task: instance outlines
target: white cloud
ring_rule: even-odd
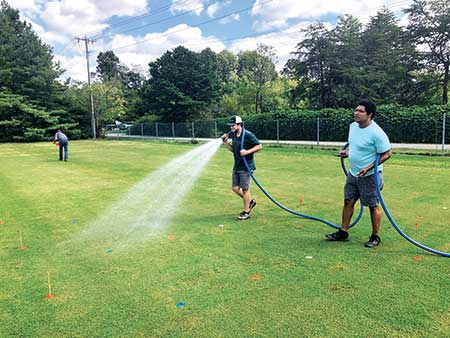
[[[295,51],[298,43],[303,37],[301,30],[305,28],[313,22],[303,22],[284,30],[275,33],[271,33],[250,38],[246,38],[234,41],[227,49],[236,54],[241,51],[250,50],[256,50],[258,44],[266,44],[275,48],[278,62],[275,66],[279,72],[284,66],[287,60],[294,57],[291,53]]]
[[[240,19],[240,15],[238,14],[234,14],[230,16],[228,16],[218,21],[221,24],[225,24],[229,23],[233,21],[239,21]]]
[[[41,10],[40,8],[39,1],[33,0],[8,0],[9,5],[13,8],[20,10],[20,12],[24,14],[29,17],[32,17]]]
[[[204,36],[202,30],[197,27],[191,27],[185,24],[181,24],[171,28],[164,32],[156,33],[150,33],[143,36],[119,35],[115,35],[111,41],[102,46],[100,39],[95,45],[95,49],[97,52],[109,50],[113,50],[122,62],[131,68],[148,70],[148,63],[155,60],[168,50],[171,50],[180,45],[197,52],[209,47],[215,52],[219,52],[226,47],[220,40],[213,36]],[[82,66],[78,64],[71,66],[67,73],[62,76],[64,78],[71,77],[77,80],[86,81],[86,64],[83,56],[79,56],[72,58],[58,56],[57,59],[61,61],[63,67],[80,61]],[[96,53],[92,53],[90,60],[92,71],[96,66]]]
[[[129,67],[129,68],[144,74],[148,71],[148,66],[149,62],[154,60],[150,59],[149,55],[141,53],[117,53],[117,55],[122,63],[123,63]]]
[[[166,51],[180,45],[203,45],[202,49],[206,48],[208,44],[221,42],[220,40],[214,37],[205,37],[201,29],[197,27],[191,27],[185,24],[181,24],[171,28],[164,32],[156,33],[150,33],[143,36],[115,35],[108,47],[113,50],[117,50],[117,53],[130,52],[135,52],[146,53],[152,58],[158,57]]]
[[[87,0],[78,0],[75,2],[68,0],[61,1],[63,2],[53,1],[47,3],[45,9],[41,15],[41,19],[46,23],[49,31],[57,32],[61,35],[67,38],[81,35],[106,28],[107,24],[101,23],[101,16],[94,5]]]
[[[269,21],[261,20],[255,20],[252,25],[254,30],[258,32],[265,32],[271,30],[275,28],[282,28],[286,26],[287,26],[286,22],[283,18],[279,20],[273,20]]]
[[[399,26],[403,27],[407,27],[409,23],[409,15],[407,14],[403,14],[403,15],[399,17],[398,24]]]
[[[328,14],[336,14],[338,15],[351,14],[365,22],[368,17],[375,14],[384,4],[393,11],[397,11],[407,6],[412,1],[404,0],[400,4],[398,0],[328,0],[302,1],[300,6],[298,0],[276,0],[266,3],[266,0],[256,0],[251,13],[253,17],[258,16],[259,18],[254,24],[254,28],[258,31],[263,31],[275,28],[282,28],[287,26],[289,19],[316,19]]]
[[[186,1],[186,0],[180,2],[179,0],[172,0],[173,5],[170,8],[171,14],[175,14],[179,12],[184,13],[184,12],[193,11],[196,15],[200,15],[203,11],[205,9],[207,0],[190,0]]]
[[[66,36],[52,32],[53,31],[47,31],[40,25],[35,22],[31,19],[27,17],[23,16],[23,20],[31,24],[33,30],[43,42],[48,44],[52,46],[56,44],[62,44],[67,43],[68,40]]]
[[[63,79],[71,78],[79,81],[87,82],[87,75],[86,60],[84,56],[79,55],[71,57],[64,56],[60,55],[55,55],[54,60],[55,62],[58,61],[61,63],[62,68],[66,69],[66,72],[60,77]],[[93,68],[90,69],[95,69],[95,67]]]
[[[141,14],[147,12],[147,4],[146,0],[129,0],[125,1],[119,0],[55,0],[51,1],[35,0],[14,0],[20,9],[22,14],[33,26],[35,30],[43,40],[49,43],[64,43],[75,36],[80,36],[91,33],[97,32],[108,27],[105,21],[112,16],[131,16]],[[36,24],[38,18],[42,24]],[[30,16],[33,20],[29,20]]]
[[[224,6],[219,2],[217,2],[213,4],[209,6],[208,5],[207,11],[207,15],[212,18],[215,17],[216,13]]]
[[[207,15],[212,18],[217,16],[217,13],[221,10],[227,6],[231,5],[231,1],[222,1],[224,2],[218,1],[207,7]]]
[[[274,0],[264,5],[265,0],[255,0],[251,15],[253,26],[256,31],[265,31],[277,29],[276,33],[268,33],[252,38],[241,39],[232,43],[228,49],[235,53],[243,50],[256,49],[258,42],[276,47],[278,60],[277,69],[281,69],[302,38],[300,30],[322,16],[326,15],[350,13],[364,22],[384,4],[391,4],[390,9],[398,12],[402,6],[407,6],[411,1],[385,0],[319,0],[301,3],[297,0]],[[148,10],[146,0],[49,0],[9,0],[29,9],[30,15],[26,16],[36,32],[45,42],[60,45],[55,49],[58,53],[73,37],[99,31],[107,27],[106,20],[112,16],[137,15]],[[130,67],[136,67],[147,70],[149,62],[153,61],[167,51],[181,45],[196,51],[209,47],[217,52],[226,48],[223,42],[214,36],[205,36],[200,28],[180,24],[163,32],[153,33],[138,36],[118,34],[110,37],[111,41],[99,39],[92,48],[91,61],[91,69],[96,70],[96,51],[113,50],[123,63]],[[172,13],[192,11],[199,15],[204,12],[210,17],[218,17],[225,6],[229,6],[232,2],[228,0],[216,2],[209,6],[207,0],[172,0],[172,5],[170,9]],[[83,42],[78,43],[74,41],[66,47],[64,51],[78,54],[73,57],[57,56],[63,66],[70,68],[65,75],[78,80],[86,81],[86,68]],[[217,21],[222,24],[243,19],[238,13]],[[308,20],[293,26],[292,23],[301,19]]]
[[[119,0],[91,0],[102,15],[103,18],[107,18],[115,15],[118,16],[133,16],[145,13],[148,11],[147,4],[147,0],[125,0],[127,1]]]

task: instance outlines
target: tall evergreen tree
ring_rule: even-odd
[[[61,73],[59,66],[54,64],[52,60],[52,52],[50,47],[42,42],[39,38],[33,31],[30,24],[21,21],[18,10],[11,8],[6,1],[2,0],[0,11],[0,90],[24,96],[30,99],[33,104],[48,108],[54,108],[54,93],[58,87],[56,80]]]
[[[417,44],[425,46],[428,49],[424,53],[428,64],[433,67],[435,71],[441,74],[441,83],[442,91],[441,104],[448,104],[448,89],[450,78],[450,2],[447,0],[414,0],[410,7],[405,11],[409,16],[409,20],[408,31]]]
[[[409,104],[415,98],[408,94],[414,91],[413,71],[418,70],[418,55],[415,46],[402,29],[398,25],[394,14],[385,8],[377,13],[370,21],[362,35],[364,56],[364,79],[360,82],[364,94],[379,103],[394,103]]]
[[[343,107],[353,107],[356,101],[364,95],[360,83],[364,74],[364,50],[361,37],[362,31],[362,24],[357,18],[350,16],[343,16],[330,34],[330,38],[332,42],[330,48],[332,55],[330,62],[330,78],[331,92],[333,96],[333,101],[336,102],[336,106]]]
[[[310,84],[312,88],[308,91],[311,104],[315,107],[331,107],[336,106],[336,102],[333,91],[330,74],[333,66],[333,59],[334,46],[331,38],[330,33],[322,23],[315,23],[310,25],[302,31],[306,36],[297,46],[297,51],[293,54],[297,55],[298,61],[297,67],[305,71],[304,76],[311,81]]]
[[[106,82],[115,80],[119,80],[121,75],[121,68],[120,61],[113,51],[107,51],[105,52],[100,52],[97,57],[97,64],[96,71],[97,75],[101,80],[102,82]]]
[[[289,80],[289,88],[286,94],[288,98],[289,106],[291,108],[298,108],[301,101],[306,102],[305,99],[309,96],[307,93],[306,87],[309,87],[308,78],[306,77],[307,73],[307,69],[305,64],[296,58],[288,59],[281,73],[284,76]]]
[[[69,123],[66,118],[67,114],[64,105],[64,86],[55,80],[62,73],[58,65],[53,63],[51,48],[42,42],[33,31],[30,24],[20,21],[19,11],[11,7],[3,0],[0,4],[0,104],[0,139],[5,140],[30,141],[42,140],[49,136],[58,127],[75,127],[77,123]]]

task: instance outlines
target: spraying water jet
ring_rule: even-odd
[[[108,245],[114,244],[114,248],[130,246],[146,240],[166,231],[170,220],[172,219],[183,200],[202,171],[221,145],[221,140],[218,138],[195,148],[172,160],[147,176],[142,180],[134,185],[121,199],[114,203],[79,235],[78,239],[94,241],[99,245],[106,241]]]

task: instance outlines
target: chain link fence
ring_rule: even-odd
[[[350,117],[334,118],[318,117],[310,117],[300,118],[291,119],[263,120],[244,122],[245,128],[255,133],[258,139],[276,142],[303,141],[310,141],[319,144],[323,142],[343,142],[347,140],[349,126],[354,120]],[[439,117],[400,117],[393,120],[377,116],[376,121],[389,137],[392,143],[429,144],[436,145],[436,149],[445,152],[445,145],[450,143],[450,124],[445,114]],[[219,137],[230,129],[226,124],[215,121],[207,121],[203,122],[163,123],[158,122],[127,125],[127,128],[115,128],[107,125],[107,136],[127,136],[174,139],[184,138],[195,139],[210,139]]]

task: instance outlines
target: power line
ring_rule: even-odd
[[[405,4],[405,5],[411,2],[413,0],[399,0],[391,3],[389,5],[385,5],[386,8],[390,9],[394,7],[399,7]],[[350,15],[354,16],[354,15],[370,13],[376,10],[378,10],[381,8],[379,7],[372,7],[372,8],[360,11],[347,13],[343,14],[345,15]]]
[[[154,38],[144,39],[146,40],[139,41],[135,43],[123,46],[114,49],[110,49],[108,50],[115,51],[145,42],[152,40],[158,39],[163,37],[177,33],[188,29],[198,27],[209,23],[214,22],[233,15],[240,13],[255,7],[260,7],[270,2],[275,1],[273,0],[268,0],[256,6],[249,6],[216,18],[202,22],[196,25],[191,26],[172,32],[167,33]],[[68,66],[67,68],[71,68],[76,65],[77,65],[83,61],[80,60]]]
[[[116,32],[116,34],[122,34],[137,30],[139,30],[145,27],[147,27],[158,24],[175,19],[186,15],[196,11],[204,7],[203,5],[193,9],[174,16],[168,17],[155,22],[150,23],[137,27],[133,28],[123,31]],[[219,1],[211,2],[211,1],[207,4],[208,6],[212,5],[216,3],[223,2],[220,0]]]
[[[92,38],[96,38],[100,37],[100,34],[113,29],[153,15],[158,14],[170,8],[175,7],[180,4],[190,0],[179,0],[169,5],[158,8],[151,12],[125,20],[119,22],[99,31],[95,31],[85,34],[90,35],[98,32],[98,34],[92,36]],[[182,16],[196,11],[202,8],[220,2],[224,2],[221,0],[213,2],[210,1],[206,4],[193,9],[178,15],[163,19],[159,21],[151,23],[138,27],[123,31],[117,32],[115,33],[120,34],[144,28],[145,27],[160,23]],[[413,0],[399,0],[391,3],[385,7],[389,8],[398,7],[411,2]],[[369,13],[380,8],[380,7],[373,8],[351,13],[346,13],[343,15],[351,15]]]
[[[160,7],[151,12],[125,20],[119,22],[114,24],[107,28],[99,31],[94,31],[91,33],[99,32],[99,34],[94,35],[92,38],[96,37],[100,37],[100,33],[108,31],[113,29],[141,19],[147,17],[160,13],[170,8],[174,7],[190,0],[179,0],[175,2],[165,6]],[[178,15],[167,18],[138,27],[115,33],[120,34],[126,33],[137,30],[174,19],[193,12],[204,7],[203,5],[196,8]],[[387,6],[384,7],[391,9],[395,7],[399,7],[403,5],[411,2],[413,0],[399,0],[391,3]],[[372,8],[355,12],[346,13],[343,15],[349,15],[368,14],[375,10],[381,9],[380,7]],[[56,52],[58,54],[62,53],[71,43],[77,39],[72,38],[65,46]],[[205,6],[209,6],[211,5],[223,1],[210,2]],[[233,13],[216,19],[220,20],[225,17],[238,13]],[[130,44],[126,46],[121,46],[115,49],[120,49],[131,46]],[[153,38],[149,39],[148,40],[155,39],[168,35],[171,33],[168,34]],[[141,43],[147,41],[146,39],[141,42],[133,43],[132,45]],[[199,27],[197,25],[189,27]],[[180,31],[170,32],[173,33],[179,32]],[[211,22],[216,20],[212,19]],[[209,22],[205,22],[204,24]],[[258,5],[261,6],[262,4]]]
[[[182,45],[187,47],[189,46],[193,47],[198,46],[208,46],[214,44],[218,44],[220,43],[234,41],[244,39],[252,38],[260,36],[259,33],[253,33],[255,34],[250,34],[232,37],[215,41],[211,41],[193,44],[184,44]],[[275,31],[271,32],[269,32],[264,35],[263,39],[267,38],[271,38],[270,34],[278,33]],[[288,44],[286,43],[278,43],[281,44]]]
[[[204,42],[200,43],[184,44],[182,45],[186,47],[207,46],[212,45],[219,44],[223,42],[227,42],[256,37],[259,36],[259,33],[253,33],[255,34],[250,34],[237,36],[225,39],[221,39],[221,40]],[[66,68],[71,68],[83,62],[83,60],[79,60],[73,63],[72,63],[65,67]],[[269,32],[271,33],[266,33],[266,35],[270,35],[277,32]],[[291,43],[289,43],[283,42],[285,43],[280,43],[278,44],[287,45]]]
[[[109,26],[109,27],[102,30],[96,31],[87,32],[85,35],[90,35],[95,33],[99,33],[91,37],[93,38],[98,37],[99,37],[100,34],[113,29],[117,27],[125,25],[131,22],[133,22],[145,17],[151,16],[159,13],[177,4],[179,4],[183,2],[189,1],[191,0],[179,0],[175,2],[170,4],[156,9],[150,13],[148,13],[141,15],[125,20],[119,22]],[[63,52],[71,43],[77,40],[77,38],[73,37],[62,48],[55,52],[55,54],[59,54]]]
[[[249,9],[253,8],[253,6],[249,6],[240,10],[226,14],[226,15],[202,22],[196,25],[190,26],[176,31],[163,34],[157,37],[150,38],[130,44],[118,47],[110,50],[115,51],[125,48],[140,44],[146,42],[154,40],[186,30],[210,23],[216,21],[220,20],[226,17],[237,14]],[[241,36],[236,36],[231,38],[223,39],[216,41],[212,41],[193,44],[184,44],[184,46],[192,47],[205,45],[205,46],[243,39],[251,38],[261,36],[256,34],[249,34]],[[412,1],[410,0],[401,0],[392,3],[388,6],[384,6],[388,8],[401,6]],[[379,9],[381,7],[376,7],[378,8],[373,8],[362,11],[347,13],[344,15],[352,15],[366,13]],[[83,61],[80,60],[66,67],[71,68],[76,65],[77,65]],[[269,0],[258,5],[257,7],[262,6],[274,0]],[[266,34],[263,38],[270,38],[270,36],[266,36],[277,32],[264,33]],[[286,42],[278,44],[288,45],[291,43]],[[138,28],[140,28],[151,25],[156,23],[152,23]],[[194,11],[202,7],[200,7],[193,10]],[[177,17],[182,15],[178,15]]]
[[[264,2],[263,2],[256,6],[249,6],[241,9],[216,18],[205,21],[195,25],[190,26],[174,31],[166,33],[156,37],[146,39],[130,44],[111,49],[112,51],[116,51],[125,48],[140,44],[146,42],[158,39],[193,28],[199,27],[207,24],[213,22],[218,21],[222,19],[248,10],[252,8],[256,8],[265,5],[275,0],[268,0]]]
[[[269,0],[256,6],[250,6],[237,11],[232,12],[222,16],[209,20],[199,23],[199,24],[180,29],[179,30],[166,33],[159,36],[146,39],[126,45],[117,47],[111,50],[115,51],[126,48],[146,42],[154,40],[161,38],[183,31],[217,21],[230,16],[243,12],[252,8],[260,7],[274,0]],[[390,6],[384,6],[387,8],[402,6],[404,4],[411,2],[411,0],[400,0],[390,4]],[[360,13],[369,13],[380,8],[381,7],[369,9],[366,10],[352,13],[347,13],[347,15],[352,15]]]
[[[69,45],[75,41],[75,38],[73,38],[69,40],[66,45],[64,45],[61,49],[56,52],[53,53],[56,54],[61,54]]]
[[[82,58],[81,60],[79,60],[75,62],[70,63],[68,66],[67,66],[62,67],[66,70],[70,69],[84,61]]]
[[[103,30],[87,32],[86,35],[92,36],[92,38],[96,38],[100,37],[101,33],[112,30],[116,28],[139,20],[143,18],[149,17],[163,12],[168,9],[176,7],[181,4],[185,2],[191,0],[178,0],[168,5],[160,7],[148,13],[133,17],[116,23],[111,25]],[[391,3],[385,7],[389,8],[398,7],[404,4],[411,2],[413,0],[399,0]],[[173,18],[197,11],[205,6],[209,6],[217,2],[223,2],[221,1],[217,1],[215,2],[210,2],[206,4],[185,12],[180,15],[171,17]],[[344,15],[364,14],[380,8],[378,7],[351,13],[347,13]],[[147,24],[139,27],[117,33],[124,33],[162,22],[164,21],[158,21],[158,22]],[[98,34],[91,35],[95,33]]]
[[[160,7],[154,10],[144,14],[137,16],[115,23],[104,29],[99,31],[94,31],[86,33],[86,35],[90,35],[96,33],[98,33],[92,36],[93,38],[100,37],[101,34],[114,29],[118,27],[132,23],[139,20],[143,18],[149,17],[160,13],[164,11],[173,7],[177,7],[178,5],[182,3],[191,0],[179,0],[177,1],[172,3],[168,5]]]

